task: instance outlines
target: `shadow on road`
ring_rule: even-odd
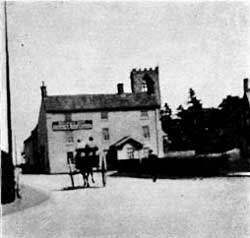
[[[249,174],[233,173],[228,174],[226,173],[222,173],[220,174],[209,174],[195,175],[189,174],[191,175],[171,175],[161,174],[157,174],[157,179],[202,179],[220,177],[250,177],[250,172]],[[148,174],[144,174],[133,172],[117,172],[110,175],[108,176],[113,177],[128,177],[135,178],[148,179],[152,179],[152,175]]]
[[[25,210],[25,209],[39,205],[49,199],[49,194],[48,194],[45,192],[26,185],[21,185],[20,191],[22,199],[17,199],[12,203],[6,204],[2,206],[2,215],[5,215],[20,211]]]
[[[85,188],[87,187],[81,186],[76,186],[74,187],[64,187],[60,189],[56,190],[57,191],[69,191],[73,190],[86,189],[99,189],[103,187],[99,186],[92,186]]]

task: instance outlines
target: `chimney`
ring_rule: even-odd
[[[42,86],[40,87],[41,89],[41,94],[42,98],[43,98],[47,97],[47,90],[45,84],[44,86],[44,81],[42,81]]]
[[[124,83],[118,83],[117,86],[118,93],[119,95],[124,93],[123,84]]]
[[[249,90],[248,85],[248,78],[245,78],[244,80],[243,87],[244,93],[245,93]]]

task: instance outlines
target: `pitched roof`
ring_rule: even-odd
[[[116,147],[118,149],[122,149],[124,145],[130,143],[128,144],[132,144],[135,148],[139,149],[143,148],[143,144],[137,141],[131,137],[129,136],[125,136],[127,137],[124,137],[116,142],[116,144],[115,142],[112,146]]]
[[[86,111],[109,110],[123,110],[145,108],[143,109],[150,108],[155,108],[160,106],[157,102],[156,96],[153,94],[149,94],[145,92],[141,93],[135,93],[113,94],[94,94],[72,95],[65,95],[49,96],[44,98],[45,108],[46,112],[52,112],[73,111]]]

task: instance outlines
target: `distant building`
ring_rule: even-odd
[[[38,123],[33,135],[24,142],[24,151],[28,151],[29,155],[27,162],[36,166],[32,169],[45,173],[55,173],[68,172],[67,162],[67,158],[71,158],[75,150],[77,140],[80,139],[86,142],[91,135],[98,146],[104,150],[108,151],[110,146],[117,145],[118,153],[118,159],[140,159],[145,156],[149,148],[153,150],[159,157],[163,156],[163,132],[161,128],[160,115],[161,100],[159,82],[159,70],[157,66],[155,69],[149,69],[139,70],[133,69],[130,76],[131,82],[131,93],[125,93],[123,89],[123,84],[117,84],[117,94],[92,94],[53,96],[47,95],[47,90],[44,84],[41,87],[41,103]]]
[[[244,93],[243,96],[243,106],[245,110],[243,111],[245,112],[243,117],[244,117],[242,121],[243,124],[242,127],[247,129],[244,130],[244,132],[242,146],[242,153],[243,157],[248,158],[249,164],[250,162],[250,93],[249,82],[248,78],[245,78],[243,82],[243,89]]]
[[[243,98],[245,98],[247,105],[248,103],[248,105],[250,109],[250,92],[249,83],[249,79],[247,78],[245,78],[243,82],[243,89],[244,93]]]
[[[22,155],[25,161],[25,165],[23,167],[23,173],[31,173],[29,172],[36,173],[41,173],[39,172],[43,171],[43,164],[40,160],[41,157],[39,156],[38,151],[38,144],[37,125],[33,131],[32,131],[30,136],[24,141],[24,149],[22,153]]]

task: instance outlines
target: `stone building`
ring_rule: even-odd
[[[242,123],[243,124],[242,126],[244,129],[244,133],[242,133],[243,138],[242,147],[242,156],[248,159],[248,163],[250,163],[250,93],[249,82],[248,78],[245,78],[243,82],[243,92],[244,90],[243,99],[243,103],[244,113]]]
[[[119,159],[141,159],[146,156],[148,149],[152,149],[159,157],[163,156],[163,134],[160,121],[160,110],[161,102],[159,82],[159,68],[140,70],[133,69],[130,76],[131,82],[131,93],[125,93],[123,89],[123,84],[119,83],[117,86],[117,93],[113,94],[92,94],[70,95],[48,95],[46,87],[43,83],[41,87],[41,103],[38,123],[36,129],[37,136],[36,141],[36,155],[28,161],[39,166],[38,171],[46,173],[55,173],[68,172],[67,162],[67,158],[72,158],[76,147],[77,140],[80,139],[86,142],[91,135],[100,149],[108,151],[111,146],[119,144]],[[31,144],[29,140],[24,141],[24,149]],[[123,143],[118,143],[123,140]]]

